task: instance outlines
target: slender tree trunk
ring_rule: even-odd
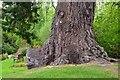
[[[89,62],[92,60],[101,60],[105,59],[109,61],[114,59],[110,59],[107,55],[103,48],[98,45],[94,38],[93,31],[92,33],[92,28],[94,17],[94,13],[95,3],[93,2],[59,2],[55,12],[54,20],[52,25],[51,34],[50,38],[45,42],[44,46],[40,49],[36,50],[36,52],[32,52],[34,51],[33,49],[29,49],[27,53],[27,59],[29,59],[27,62],[28,66],[28,68],[36,67],[44,65],[51,65],[70,64],[79,64]],[[32,63],[30,59],[31,59],[34,61]],[[34,54],[34,55],[32,55],[32,58],[31,58],[31,54]],[[35,55],[39,55],[36,58]]]

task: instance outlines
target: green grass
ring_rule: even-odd
[[[24,67],[25,68],[12,68],[13,65],[18,65],[12,61],[14,60],[12,59],[9,59],[2,61],[2,77],[5,77],[13,75],[16,73],[20,73],[21,72],[26,71],[28,70]],[[1,67],[1,63],[0,65]]]
[[[17,65],[15,62],[14,64],[12,59],[8,59],[3,61],[2,60],[2,64],[1,63],[0,61],[0,66],[2,65],[2,73],[2,77],[5,78],[117,78],[117,76],[119,76],[114,73],[110,71],[110,72],[107,70],[106,70],[100,66],[98,65],[89,65],[73,66],[58,67],[46,68],[36,68],[29,70],[25,67],[19,68],[13,68],[10,66]]]
[[[114,63],[116,64],[112,64],[112,65],[120,68],[120,64],[118,63]]]

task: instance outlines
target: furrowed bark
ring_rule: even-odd
[[[35,56],[34,59],[34,60],[31,65],[29,62],[31,61],[27,61],[28,64],[26,65],[31,66],[29,65],[33,66],[29,68],[35,67],[36,64],[39,66],[48,65],[52,65],[71,64],[78,64],[90,62],[90,61],[95,60],[104,62],[104,60],[111,61],[118,61],[115,59],[109,58],[107,54],[102,47],[100,47],[97,43],[94,38],[94,35],[92,31],[92,27],[94,18],[94,13],[95,3],[93,2],[59,2],[55,12],[54,20],[52,24],[51,33],[50,38],[46,41],[44,45],[40,50],[38,58],[41,58],[39,59],[37,61]],[[28,50],[26,57],[27,55],[27,59],[31,59],[31,58],[30,54],[34,54],[35,53],[33,52],[29,52]],[[39,62],[37,63],[35,63],[35,61]],[[42,56],[44,57],[39,57]],[[32,55],[34,56],[36,55]]]

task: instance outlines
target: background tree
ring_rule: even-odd
[[[40,2],[10,2],[3,2],[2,13],[2,23],[3,35],[3,39],[2,41],[3,45],[2,49],[2,53],[6,53],[11,54],[15,53],[20,46],[22,40],[27,40],[27,42],[31,47],[35,44],[38,45],[42,45],[46,39],[49,35],[50,31],[50,27],[52,19],[52,15],[54,14],[54,9],[51,2],[49,3],[50,7],[48,11],[48,15],[43,15],[45,14],[46,6],[44,6],[48,3]]]
[[[31,23],[35,22],[33,23],[35,23],[39,20],[37,19],[39,15],[37,12],[38,7],[31,2],[24,2],[26,3],[18,2],[12,2],[14,3],[10,2],[12,3],[8,2],[9,3],[5,2],[7,3],[3,3],[2,14],[3,14],[2,18],[3,16],[2,27],[3,31],[6,31],[11,33],[15,33],[24,39],[26,39],[29,44],[30,42],[30,38],[34,38],[36,36],[32,33],[29,32],[31,31],[29,31],[31,28]]]

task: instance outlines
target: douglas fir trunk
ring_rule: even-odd
[[[27,64],[28,68],[38,67],[40,66],[47,65],[51,65],[70,64],[79,64],[89,62],[93,60],[98,60],[96,61],[102,60],[115,61],[115,59],[113,59],[109,58],[103,48],[98,45],[95,40],[94,37],[92,30],[92,28],[94,17],[94,13],[95,3],[93,2],[58,2],[58,3],[55,14],[53,23],[52,24],[51,35],[49,39],[45,42],[44,46],[40,49],[29,49],[28,48],[26,58],[27,56]]]

